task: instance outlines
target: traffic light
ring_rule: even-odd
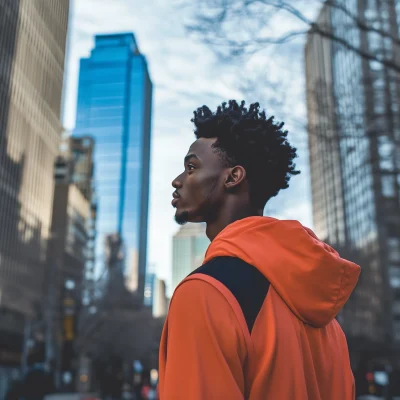
[[[366,375],[366,379],[368,383],[368,393],[371,394],[376,394],[376,386],[374,377],[374,373],[372,372],[367,372]]]

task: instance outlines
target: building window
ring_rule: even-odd
[[[389,260],[392,262],[400,262],[400,242],[399,238],[389,238],[388,243],[389,256]]]
[[[396,321],[396,319],[393,323],[394,337],[394,338],[396,341],[400,341],[400,321]]]
[[[391,287],[396,289],[399,288],[400,288],[400,267],[396,267],[392,266],[393,267],[389,267],[389,278]]]
[[[67,279],[65,282],[65,288],[69,290],[71,290],[75,289],[75,281],[71,279]]]
[[[392,310],[394,315],[400,315],[400,300],[394,300],[393,303]]]
[[[382,191],[382,195],[385,197],[395,197],[396,193],[395,188],[395,180],[393,175],[382,175],[381,178]]]

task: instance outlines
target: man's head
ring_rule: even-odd
[[[267,119],[264,111],[260,111],[259,103],[251,104],[248,110],[243,100],[240,105],[232,99],[229,104],[223,103],[214,113],[206,106],[197,109],[192,120],[195,126],[196,141],[192,144],[185,158],[184,171],[171,183],[175,189],[173,204],[176,209],[175,220],[181,224],[188,222],[212,222],[227,206],[235,209],[246,208],[261,212],[270,198],[276,196],[281,189],[287,188],[291,175],[299,174],[292,160],[296,157],[296,150],[287,141],[287,131],[282,130],[284,123],[274,123],[274,117]]]

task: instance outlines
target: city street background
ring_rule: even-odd
[[[0,399],[41,398],[46,394],[74,393],[75,398],[154,399],[158,376],[158,345],[169,302],[178,283],[201,264],[208,245],[204,224],[177,226],[171,205],[172,181],[182,170],[184,157],[193,139],[192,111],[206,103],[212,110],[228,99],[246,100],[247,104],[258,101],[268,114],[285,123],[290,142],[298,149],[297,167],[302,173],[291,180],[290,187],[268,203],[263,214],[282,219],[296,219],[314,230],[318,237],[363,268],[360,281],[348,304],[337,317],[347,336],[358,396],[389,399],[400,398],[400,0],[170,0],[0,0]]]

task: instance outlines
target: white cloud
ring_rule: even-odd
[[[194,138],[190,121],[194,109],[203,104],[208,104],[213,107],[225,99],[242,97],[238,88],[238,66],[233,63],[229,65],[220,63],[206,47],[191,39],[184,30],[183,23],[186,9],[173,7],[173,3],[162,0],[150,0],[146,2],[138,0],[74,0],[73,17],[71,21],[71,38],[69,55],[67,88],[64,121],[65,126],[70,129],[74,128],[78,77],[79,73],[79,58],[88,56],[93,45],[93,36],[99,33],[122,32],[134,32],[141,52],[146,56],[154,85],[151,180],[149,230],[149,263],[155,263],[160,276],[169,280],[171,264],[171,249],[172,235],[178,228],[173,220],[174,211],[170,205],[172,191],[171,182],[176,175],[181,172],[184,155]],[[296,63],[288,62],[287,55],[279,59],[276,52],[274,59],[255,58],[249,70],[243,65],[242,71],[256,70],[268,73],[278,81],[292,81],[298,76],[298,84],[291,88],[285,101],[286,109],[281,111],[279,118],[283,119],[294,113],[296,117],[304,118],[304,101],[302,93],[304,83],[301,63],[302,49],[298,51]],[[286,204],[287,206],[282,215],[303,219],[304,224],[311,225],[308,180],[307,171],[300,177],[294,177],[293,186],[280,199],[279,205]],[[293,205],[293,198],[301,202],[301,207]],[[304,142],[304,130],[302,139],[293,137],[294,141]],[[300,164],[307,164],[305,156]],[[272,98],[270,93],[265,98]]]

